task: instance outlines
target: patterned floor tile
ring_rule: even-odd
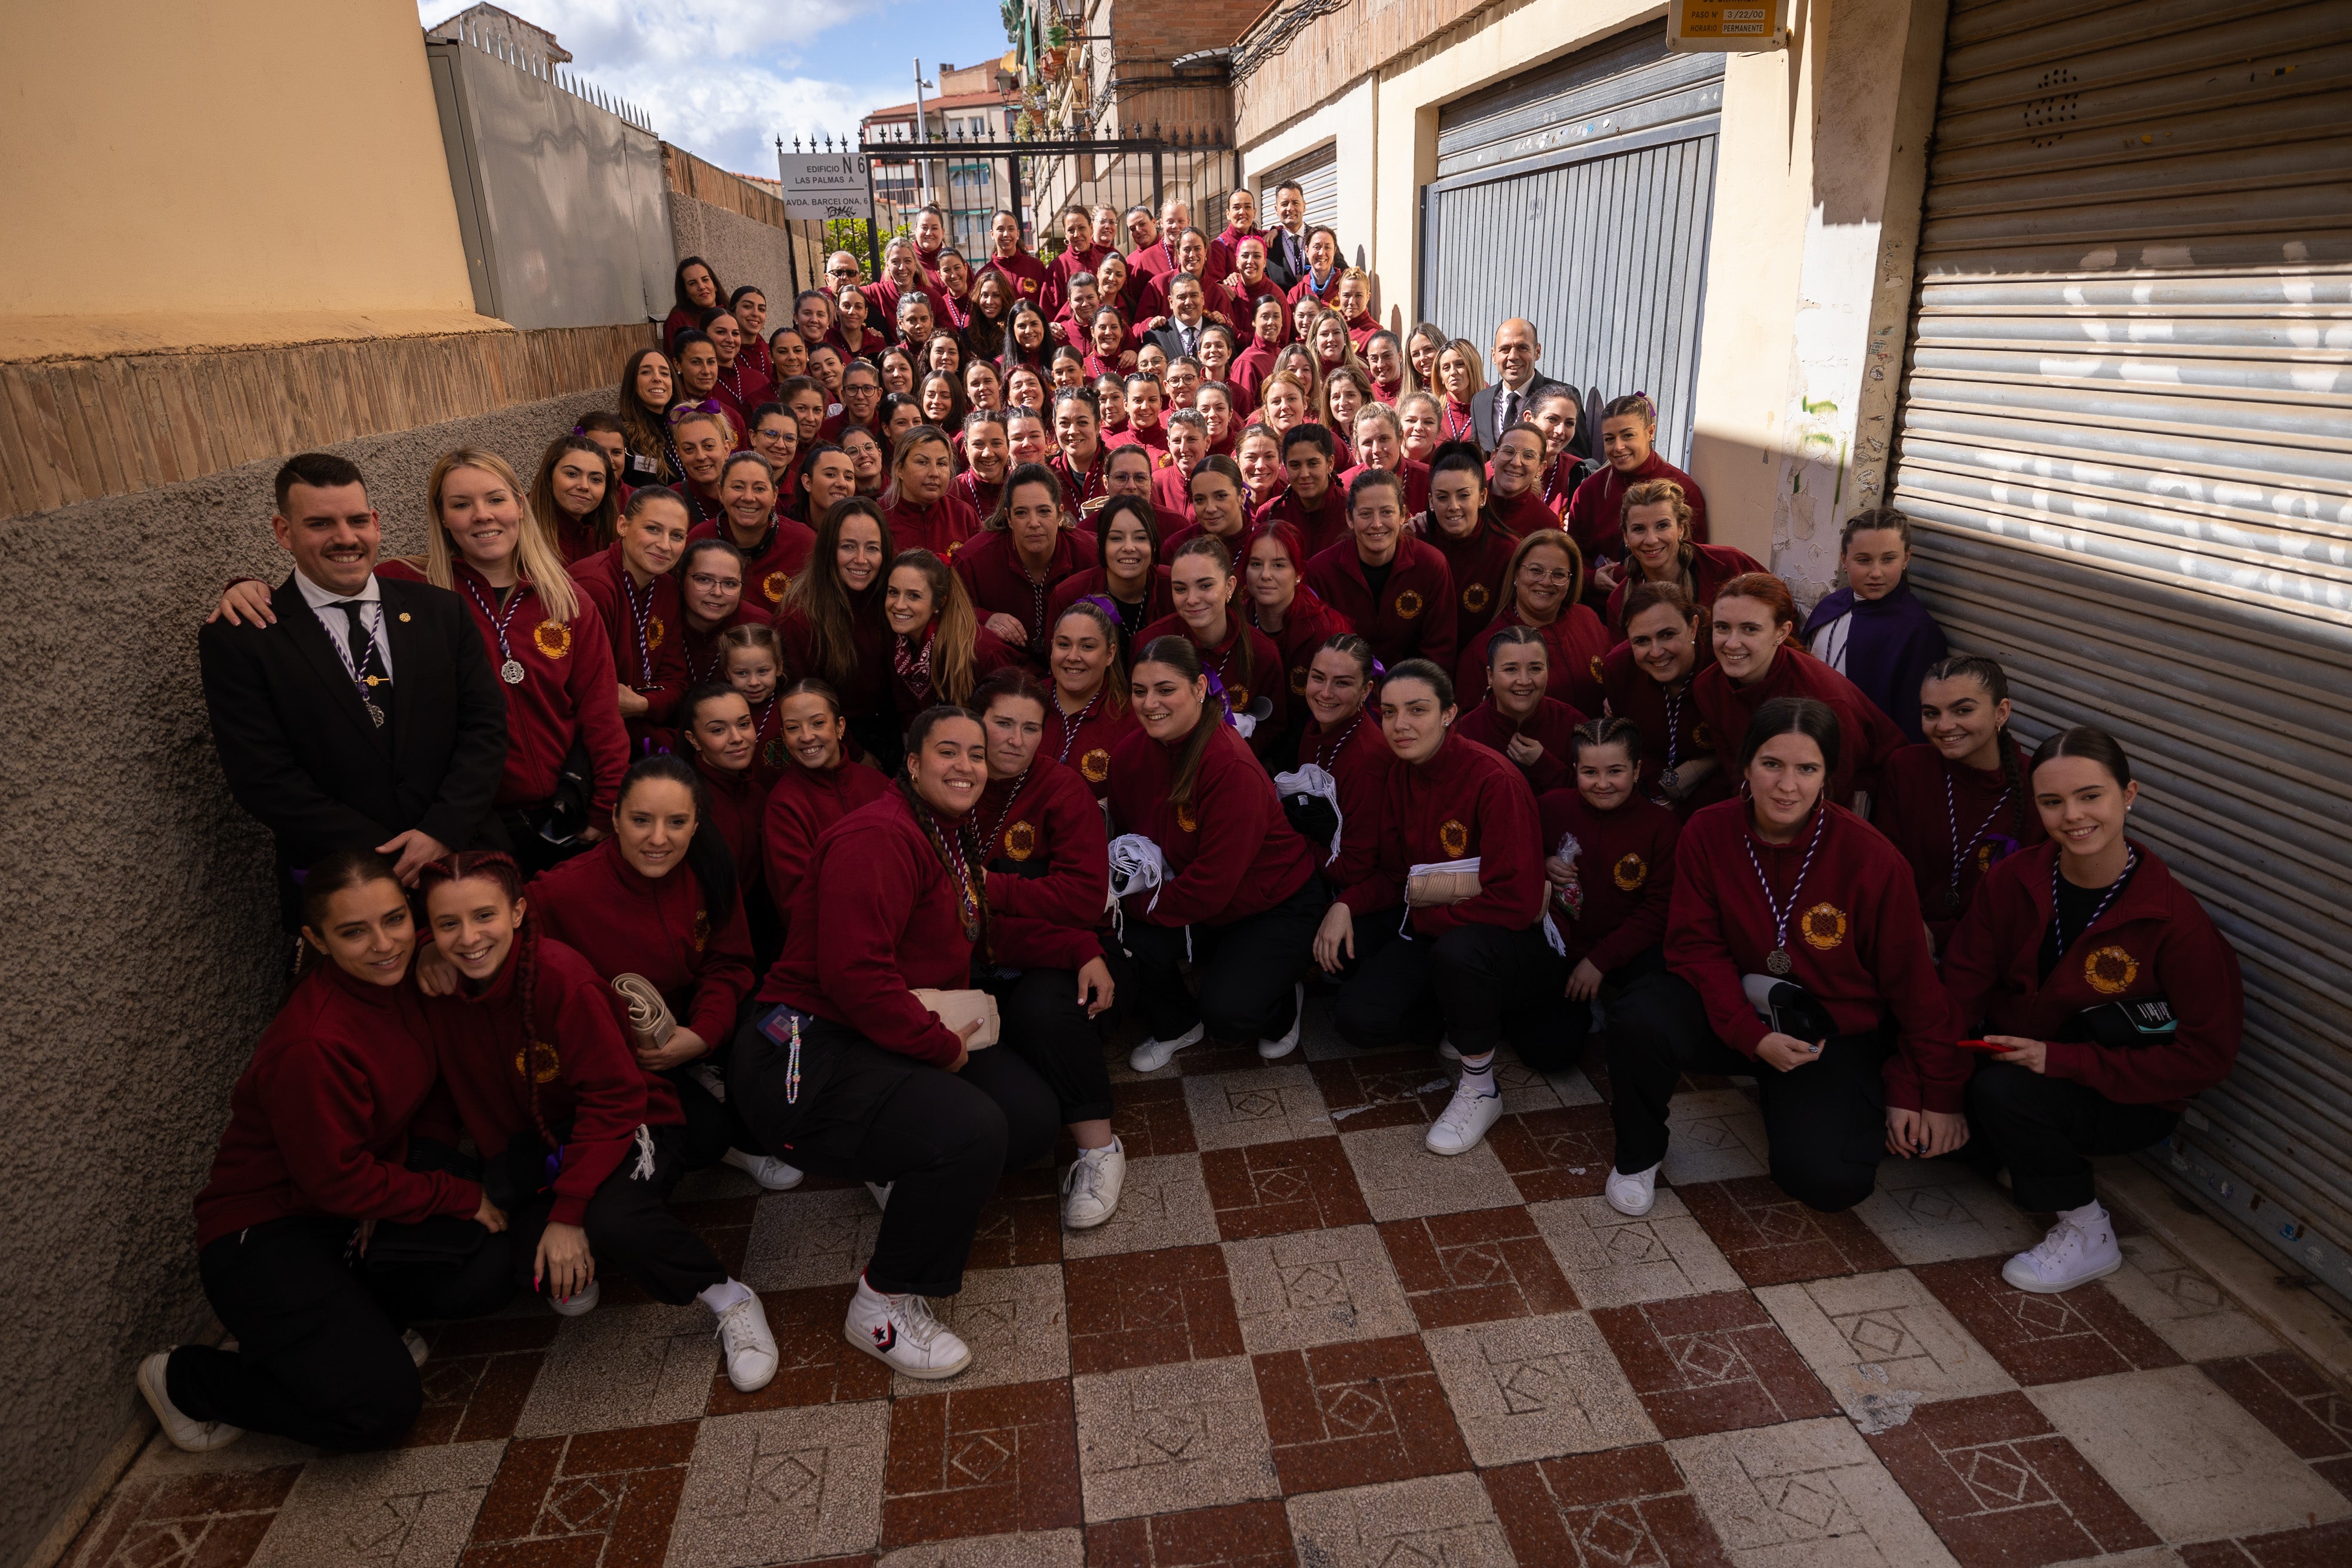
[[[754,1183],[753,1193],[687,1201],[674,1198],[670,1205],[671,1212],[704,1240],[731,1277],[740,1278],[750,1239],[763,1197]],[[631,1277],[618,1270],[604,1278],[602,1305],[644,1305],[656,1300]]]
[[[1933,1262],[1999,1253],[2004,1257],[2038,1243],[2043,1228],[2020,1211],[2001,1188],[1951,1159],[1888,1159],[1880,1163],[1876,1190],[1853,1211],[1905,1263]]]
[[[2031,1389],[2030,1397],[2140,1516],[2168,1542],[2277,1531],[2347,1518],[2352,1502],[2304,1464],[2282,1440],[2195,1366],[2174,1366],[2152,1371],[2126,1372]]]
[[[1661,1174],[1674,1186],[1764,1176],[1768,1168],[1768,1143],[1762,1120],[1754,1101],[1737,1089],[1722,1088],[1676,1094],[1671,1103],[1668,1116],[1669,1142]]]
[[[2262,1354],[2207,1363],[2203,1370],[2302,1458],[2347,1493],[2352,1496],[2352,1399],[2293,1353],[2279,1351]]]
[[[1359,1187],[1375,1221],[1521,1205],[1519,1191],[1504,1170],[1491,1145],[1485,1142],[1459,1155],[1437,1155],[1424,1147],[1424,1130],[1417,1124],[1346,1134],[1342,1140]]]
[[[1129,1161],[1120,1203],[1109,1220],[1094,1229],[1066,1233],[1062,1244],[1064,1256],[1070,1260],[1217,1241],[1220,1235],[1202,1174],[1201,1155],[1176,1155]]]
[[[1062,1267],[1050,1264],[1022,1268],[966,1270],[962,1291],[956,1296],[933,1299],[930,1303],[939,1320],[965,1341],[972,1352],[972,1364],[955,1380],[958,1389],[1065,1379],[1070,1373],[1070,1345]],[[894,1392],[904,1396],[932,1392],[938,1385],[901,1375],[894,1377]]]
[[[1511,1176],[1522,1197],[1530,1203],[1596,1196],[1602,1191],[1614,1157],[1614,1142],[1608,1107],[1597,1104],[1581,1104],[1507,1115],[1489,1133],[1489,1141],[1505,1170]]]
[[[1928,1401],[2008,1392],[2016,1387],[2013,1380],[1910,1272],[1897,1270],[1759,1289],[1755,1293],[1801,1354],[1865,1434],[1910,1420],[1914,1408]]]
[[[1562,1106],[1605,1103],[1606,1100],[1594,1081],[1582,1067],[1571,1067],[1544,1074]]]
[[[778,1350],[779,1369],[766,1387],[748,1394],[736,1391],[720,1368],[714,1368],[706,1410],[713,1416],[805,1406],[861,1402],[887,1396],[892,1379],[887,1366],[845,1342],[843,1327],[854,1283],[762,1293],[762,1301]]]
[[[1659,1430],[1671,1438],[1745,1427],[1759,1427],[1836,1413],[1836,1404],[1757,1300],[1743,1291],[1596,1311],[1592,1316]]]
[[[1125,1519],[1089,1525],[1086,1532],[1086,1556],[1089,1568],[1297,1568],[1297,1558],[1286,1514],[1278,1501],[1265,1500],[1142,1518]]]
[[[713,1417],[702,1422],[673,1526],[666,1568],[742,1568],[871,1551],[878,1542],[888,1407],[879,1401],[850,1405],[807,1406]]]
[[[1241,1354],[1245,1348],[1227,1278],[1226,1256],[1216,1246],[1202,1245],[1075,1260],[1066,1266],[1069,1361],[1076,1372],[1084,1374]]]
[[[1399,1126],[1424,1126],[1443,1111],[1454,1092],[1449,1066],[1431,1051],[1416,1051],[1348,1056],[1339,1060],[1309,1062],[1309,1069],[1337,1131],[1356,1132]]]
[[[760,1201],[740,1278],[759,1291],[786,1290],[855,1281],[871,1254],[883,1218],[862,1184],[855,1187],[792,1191]]]
[[[2272,1335],[2231,1301],[2210,1278],[2183,1262],[2155,1238],[2144,1235],[2120,1239],[2125,1267],[2104,1281],[2105,1289],[2185,1358],[2193,1361],[2263,1355],[2279,1348]]]
[[[2131,1370],[2179,1365],[2181,1358],[2095,1281],[2058,1295],[2019,1292],[2000,1278],[2001,1259],[1989,1258],[1919,1266],[1912,1271],[1992,1355],[2023,1385],[2061,1382]]]
[[[1230,1241],[1280,1233],[1367,1223],[1371,1219],[1339,1137],[1319,1137],[1212,1151],[1202,1157],[1202,1172],[1221,1236]]]
[[[1955,1560],[1853,1427],[1841,1417],[1682,1438],[1667,1445],[1736,1568],[1792,1568],[1799,1563],[1884,1564],[1888,1568],[1953,1568]]]
[[[1306,1063],[1286,1063],[1233,1073],[1187,1074],[1181,1085],[1194,1135],[1201,1149],[1225,1149],[1245,1145],[1285,1142],[1327,1134],[1332,1131],[1324,1101]]]
[[[951,1538],[1075,1528],[1080,1523],[1078,1474],[1068,1382],[1053,1382],[900,1397],[892,1401],[882,1509],[882,1542],[887,1548]]]
[[[2184,1546],[2179,1550],[2179,1560],[2188,1568],[2336,1568],[2352,1559],[2352,1523],[2337,1522],[2268,1533],[2233,1541],[2217,1542]]]
[[[512,1436],[545,1355],[563,1320],[549,1312],[527,1317],[484,1319],[442,1325],[429,1335],[430,1357],[421,1371],[425,1406],[404,1446],[487,1440]]]
[[[85,1529],[67,1560],[75,1568],[146,1568],[152,1564],[203,1564],[209,1568],[240,1568],[250,1560],[303,1470],[303,1463],[296,1462],[247,1470],[214,1470],[174,1473],[143,1464],[118,1486],[103,1508]]]
[[[682,1306],[644,1305],[597,1309],[562,1323],[514,1427],[519,1435],[535,1437],[671,1422],[704,1415],[719,1358],[712,1314],[698,1302]]]
[[[1767,1176],[1692,1185],[1675,1184],[1684,1200],[1745,1281],[1752,1286],[1778,1284],[1826,1276],[1880,1270],[1895,1267],[1898,1260],[1853,1213],[1823,1214],[1790,1197]]]
[[[1120,1090],[1113,1098],[1112,1127],[1130,1159],[1196,1152],[1198,1148],[1187,1107],[1186,1088],[1181,1081],[1160,1082],[1139,1082]]]
[[[459,1561],[507,1445],[490,1441],[360,1454],[321,1456],[306,1467],[250,1561],[257,1568],[318,1568],[321,1565],[380,1561],[424,1568],[449,1568]]]
[[[1317,1568],[1408,1568],[1425,1564],[1445,1568],[1511,1568],[1514,1554],[1485,1490],[1474,1474],[1453,1474],[1290,1498],[1286,1510],[1301,1561]]]
[[[925,1542],[895,1550],[871,1561],[874,1568],[1085,1568],[1087,1554],[1086,1539],[1076,1529],[1034,1531]],[[829,1568],[824,1564],[812,1564],[809,1568]]]
[[[1513,1050],[1507,1048],[1496,1053],[1492,1070],[1507,1114],[1537,1113],[1556,1109],[1565,1103],[1549,1077],[1526,1066]]]
[[[977,1218],[973,1244],[967,1260],[967,1269],[1005,1269],[1045,1265],[1059,1261],[1064,1254],[1057,1169],[1039,1168],[1003,1175]]]
[[[1520,1464],[1488,1471],[1483,1478],[1496,1514],[1521,1563],[1559,1568],[1721,1568],[1727,1562],[1720,1541],[1691,1494],[1673,1458],[1664,1447],[1653,1444],[1563,1460]]]
[[[1256,1355],[1252,1361],[1282,1490],[1286,1495],[1467,1469],[1472,1462],[1428,1353],[1418,1334]]]
[[[1071,1383],[1080,1437],[1078,1459],[1087,1521],[1168,1513],[1279,1495],[1265,1416],[1249,1360],[1236,1356],[1079,1376]]]
[[[466,1568],[501,1568],[509,1563],[558,1563],[614,1568],[658,1562],[664,1553],[696,1443],[698,1423],[691,1422],[509,1442],[474,1523]],[[374,1562],[406,1563],[386,1552]]]
[[[2159,1539],[2022,1394],[2012,1392],[1948,1401],[1921,1407],[1908,1422],[1867,1433],[1870,1446],[1965,1568],[2023,1568],[2157,1546]]]
[[[1378,1232],[1368,1224],[1223,1243],[1228,1275],[1244,1343],[1252,1354],[1412,1333],[1417,1324]]]
[[[1621,1214],[1600,1197],[1529,1205],[1529,1212],[1582,1302],[1589,1307],[1613,1306],[1740,1288],[1740,1278],[1673,1189],[1659,1188],[1650,1215],[1636,1219]]]
[[[1603,1337],[1588,1315],[1575,1312],[1432,1330],[1423,1337],[1475,1464],[1491,1467],[1656,1441],[1657,1433]]]
[[[1416,1317],[1424,1329],[1571,1311],[1580,1304],[1524,1207],[1389,1222],[1378,1229]]]

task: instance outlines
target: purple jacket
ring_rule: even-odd
[[[1817,632],[1851,612],[1852,617],[1842,662],[1843,673],[1915,742],[1923,740],[1918,697],[1926,670],[1947,655],[1949,647],[1940,628],[1914,593],[1907,579],[1880,601],[1857,601],[1851,589],[1841,589],[1822,599],[1802,629],[1807,643],[1818,653]]]

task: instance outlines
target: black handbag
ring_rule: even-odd
[[[1822,1042],[1839,1034],[1832,1019],[1806,988],[1793,982],[1750,975],[1743,977],[1743,986],[1749,1002],[1769,1023],[1772,1030],[1808,1042]]]
[[[2177,1037],[2177,1021],[2166,998],[2160,996],[2105,1003],[2079,1012],[2067,1019],[2058,1037],[2063,1041],[2094,1043],[2104,1048],[2136,1049],[2168,1043]]]
[[[1339,830],[1341,818],[1334,805],[1323,796],[1302,791],[1282,797],[1281,803],[1286,817],[1294,830],[1311,845],[1327,846]]]

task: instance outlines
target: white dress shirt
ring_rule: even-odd
[[[348,599],[373,607],[362,612],[366,622],[386,679],[394,677],[391,650],[385,629],[380,586],[372,572],[361,591],[345,596],[321,588],[297,569],[293,576],[298,588],[349,666],[352,653],[349,637],[349,620],[339,605]]]

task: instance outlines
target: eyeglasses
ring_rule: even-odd
[[[689,574],[688,580],[693,586],[707,591],[740,591],[743,585],[740,578],[724,577],[698,572]]]

